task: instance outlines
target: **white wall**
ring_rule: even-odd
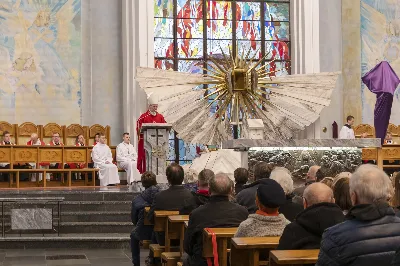
[[[82,124],[87,125],[98,124],[111,126],[111,144],[115,145],[120,142],[123,129],[123,114],[122,109],[123,87],[122,33],[122,23],[121,19],[122,7],[122,2],[114,0],[83,0],[82,3]]]
[[[328,1],[322,0],[294,0],[291,2],[292,52],[292,74],[300,74],[341,71],[341,47],[342,43],[341,22],[341,0],[332,0]],[[322,111],[320,118],[314,123],[298,134],[298,138],[332,138],[332,124],[335,120],[340,126],[343,115],[342,83],[340,78],[333,93],[331,104]],[[321,130],[325,127],[327,128],[326,134]]]

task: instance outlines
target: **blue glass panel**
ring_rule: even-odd
[[[174,160],[176,159],[175,152],[174,140],[169,140],[169,152],[167,158],[167,160]]]
[[[274,40],[289,41],[289,22],[265,22],[265,38],[267,41],[270,40]]]
[[[237,12],[240,13],[240,20],[260,20],[260,11],[261,13],[260,7],[260,3],[254,2],[237,2]]]
[[[173,16],[173,0],[154,0],[154,13],[155,17],[168,17],[172,18]]]
[[[269,2],[265,3],[264,2],[265,12],[265,21],[289,21],[289,13],[290,7],[289,3],[277,3]]]

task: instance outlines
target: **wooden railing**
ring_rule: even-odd
[[[20,184],[19,179],[20,173],[41,173],[44,175],[47,173],[64,173],[68,174],[67,183],[66,185],[71,186],[71,173],[93,173],[92,184],[94,187],[95,183],[94,173],[98,170],[91,168],[87,168],[88,164],[92,162],[91,155],[93,147],[89,146],[78,147],[76,146],[32,146],[20,145],[8,146],[4,145],[0,147],[0,164],[9,164],[9,169],[0,169],[0,173],[16,174],[16,186],[18,189]],[[60,169],[40,169],[40,163],[57,163],[60,165]],[[20,164],[26,164],[28,163],[33,163],[36,165],[36,169],[14,169],[14,166]],[[81,164],[85,165],[85,169],[65,169],[65,164]],[[116,147],[110,147],[115,161]],[[40,185],[46,188],[46,179],[44,176]],[[14,178],[12,175],[9,186],[12,187]],[[87,174],[85,177],[85,185],[87,182]]]
[[[382,169],[383,168],[400,168],[400,165],[392,165],[384,164],[384,161],[399,161],[400,159],[400,145],[398,144],[386,144],[388,145],[383,145],[382,148],[366,148],[362,149],[362,159],[366,161],[367,161],[371,160],[376,161],[377,166]]]

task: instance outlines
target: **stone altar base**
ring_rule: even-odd
[[[130,232],[133,228],[130,217],[131,203],[133,197],[139,193],[137,188],[132,188],[124,187],[118,188],[77,188],[43,189],[39,188],[19,189],[0,189],[0,197],[14,198],[47,197],[64,197],[65,199],[61,207],[61,214],[60,237],[55,233],[45,235],[35,232],[23,233],[21,237],[18,233],[7,233],[5,238],[0,238],[0,249],[46,249],[50,248],[81,249],[90,248],[103,249],[129,249]],[[5,208],[6,222],[6,231],[10,230],[10,211]],[[37,205],[33,202],[25,203],[17,206],[24,208],[31,208]],[[54,222],[55,227],[57,228],[56,222]]]

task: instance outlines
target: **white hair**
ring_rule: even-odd
[[[270,175],[270,179],[272,179],[279,183],[283,189],[285,193],[285,195],[288,195],[292,193],[294,189],[293,184],[293,180],[291,174],[289,170],[283,167],[275,167],[273,171],[272,171]]]
[[[187,184],[194,183],[198,181],[198,175],[197,171],[194,170],[189,168],[190,169],[184,170],[184,183]]]
[[[390,180],[387,174],[382,170],[378,168],[374,165],[367,164],[365,165],[361,165],[352,175],[350,179],[350,193],[354,192],[357,196],[357,204],[371,204],[378,201],[388,201],[393,194],[393,188]]]

